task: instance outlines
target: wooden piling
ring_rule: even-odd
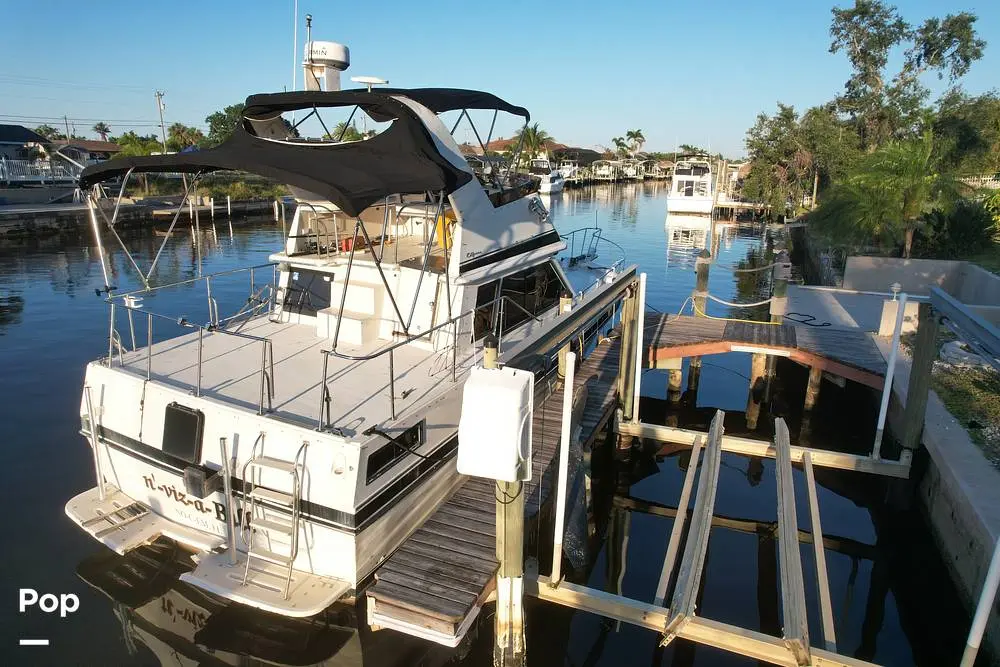
[[[495,618],[494,666],[499,667],[522,667],[525,663],[525,645],[523,619],[523,578],[524,574],[523,549],[525,503],[523,482],[498,482],[496,484],[496,555],[499,562],[496,585],[497,593],[497,611]],[[484,340],[483,366],[492,369],[497,367],[498,340],[490,333]]]
[[[812,412],[818,400],[822,381],[822,371],[819,367],[813,366],[810,370],[807,383],[800,430],[800,440],[808,437],[811,430],[811,420]]]
[[[920,444],[924,423],[933,363],[937,355],[937,347],[938,319],[929,303],[920,303],[918,307],[918,322],[908,385],[907,396],[903,420],[904,425],[901,440],[904,456],[913,452]]]
[[[668,397],[670,402],[674,404],[679,403],[682,393],[682,369],[668,370]]]
[[[767,355],[763,353],[752,354],[749,392],[746,413],[747,428],[751,430],[755,430],[757,426],[761,405],[761,401],[756,401],[755,396],[758,384],[766,382],[767,364]]]
[[[705,313],[706,299],[704,295],[708,293],[708,281],[712,255],[706,250],[702,250],[696,260],[696,285],[693,297],[695,316],[701,316]],[[701,356],[692,356],[689,362],[688,390],[697,393],[702,363]],[[673,379],[671,376],[669,384],[672,388]],[[716,233],[713,222],[713,238]],[[677,384],[679,390],[680,380],[678,377]],[[675,402],[672,395],[671,400]]]
[[[638,292],[637,285],[632,285],[622,303],[621,334],[622,342],[619,365],[618,390],[621,403],[621,420],[630,421],[634,416],[634,374],[639,369],[635,369],[636,347],[636,325]]]

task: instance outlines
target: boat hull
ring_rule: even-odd
[[[667,196],[667,209],[668,213],[711,214],[713,207],[713,199],[710,197],[677,197]]]

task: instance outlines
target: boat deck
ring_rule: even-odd
[[[366,591],[371,618],[377,624],[453,645],[460,641],[493,590],[498,563],[496,556],[496,500],[493,480],[468,478],[448,500],[375,571],[376,583]],[[599,345],[576,372],[574,386],[576,391],[587,385],[586,403],[582,412],[579,439],[585,450],[590,447],[616,408],[616,381],[619,369],[619,342],[617,338]],[[533,415],[532,479],[524,484],[526,517],[535,516],[552,493],[561,432],[563,391],[559,388],[538,404]]]
[[[315,326],[272,322],[265,315],[246,322],[238,333],[270,340],[273,352],[273,394],[271,415],[313,427],[317,424],[323,359],[321,351],[330,349],[330,340],[317,336]],[[256,412],[260,402],[263,342],[217,331],[204,333],[202,340],[200,394]],[[389,359],[385,356],[371,361],[354,361],[330,356],[327,379],[332,396],[330,409],[331,423],[349,437],[370,425],[383,422],[390,413]],[[393,352],[397,416],[443,386],[451,384],[451,350],[433,351],[414,345],[404,345]],[[151,379],[156,382],[194,392],[199,385],[199,332],[194,332],[154,344],[151,350]],[[146,377],[147,349],[122,354],[121,360],[124,370]],[[338,350],[346,354],[365,355],[390,345],[390,341],[378,340],[364,346],[339,345]],[[460,372],[470,363],[472,357],[459,358]]]

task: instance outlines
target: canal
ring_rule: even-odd
[[[0,365],[5,375],[0,391],[4,462],[0,475],[0,506],[5,506],[0,615],[3,665],[212,665],[235,664],[342,665],[492,665],[492,609],[488,607],[466,646],[450,650],[387,631],[369,632],[361,608],[342,607],[313,622],[289,622],[226,606],[177,581],[171,548],[161,543],[128,560],[117,557],[75,528],[62,512],[65,501],[94,483],[90,452],[78,431],[80,394],[85,363],[107,352],[107,315],[97,291],[104,283],[96,250],[86,235],[0,245]],[[887,482],[864,475],[819,469],[817,475],[839,652],[889,666],[957,664],[969,622],[918,511],[895,509],[886,504]],[[715,251],[709,292],[726,300],[749,300],[757,286],[738,279],[732,268],[759,255],[766,245],[766,232],[752,225],[716,227],[692,220],[666,220],[664,183],[652,183],[571,189],[547,201],[561,233],[596,223],[648,277],[647,305],[663,312],[678,312],[695,286],[694,259],[704,247]],[[651,602],[687,462],[687,453],[642,443],[625,460],[607,448],[593,454],[593,511],[573,513],[569,579]],[[698,615],[776,635],[781,633],[775,526],[776,494],[773,462],[724,454],[715,514],[732,520],[712,531],[698,607]],[[679,640],[662,649],[655,633],[529,599],[526,612],[529,665],[749,665],[752,661]],[[726,433],[744,434],[750,355],[733,353],[705,358],[697,396],[687,395],[678,408],[666,402],[666,372],[644,373],[642,419],[704,429],[716,407],[727,411]],[[265,220],[232,225],[222,220],[202,228],[200,254],[187,232],[170,239],[157,272],[163,282],[195,277],[200,257],[205,273],[263,262],[281,244],[281,226]],[[850,385],[823,391],[812,425],[810,445],[861,451],[874,432],[875,402],[867,391]],[[794,435],[805,384],[805,372],[791,363],[781,363],[770,411],[787,418]],[[18,589],[80,596],[80,610],[68,616],[17,613]],[[811,545],[801,544],[812,638],[821,638]],[[221,281],[216,290],[220,312],[232,312],[245,297],[245,285]],[[137,287],[123,254],[111,248],[112,282],[119,290]],[[161,238],[150,232],[125,238],[130,248],[148,265]],[[800,529],[809,530],[804,475],[795,470]],[[19,638],[49,638],[49,647],[17,648]],[[182,309],[182,290],[156,303]],[[714,303],[707,312],[719,318],[738,314]],[[763,415],[756,437],[769,437],[769,419]],[[542,539],[528,540],[529,550],[544,551]],[[609,263],[619,250],[608,244]]]

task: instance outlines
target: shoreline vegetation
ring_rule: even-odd
[[[825,247],[852,254],[978,260],[991,270],[1000,270],[1000,191],[979,189],[974,179],[1000,175],[1000,96],[995,90],[974,97],[961,89],[961,79],[981,57],[987,44],[975,31],[976,15],[966,11],[928,19],[917,25],[908,23],[896,8],[877,0],[856,0],[852,7],[832,9],[830,53],[846,55],[852,68],[851,78],[830,101],[800,113],[780,101],[774,114],[761,113],[747,133],[746,144],[751,166],[742,186],[745,198],[769,203],[773,217],[803,216],[812,238]],[[945,92],[934,100],[923,80],[933,76],[948,83]],[[898,67],[890,66],[890,52],[902,49],[904,56]]]

